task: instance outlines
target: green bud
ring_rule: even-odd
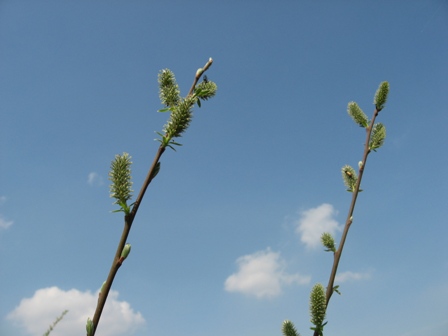
[[[323,322],[325,318],[326,310],[326,299],[325,290],[323,285],[318,283],[312,289],[310,297],[310,308],[311,322],[320,330],[323,326]]]
[[[365,128],[368,127],[368,122],[369,124],[368,118],[358,105],[354,102],[349,102],[347,112],[358,125]]]
[[[180,91],[173,72],[169,69],[165,69],[160,72],[158,76],[159,88],[159,94],[162,104],[167,106],[172,107],[178,104],[180,100]]]
[[[87,320],[86,326],[87,336],[93,336],[94,334],[94,327],[93,322],[89,317]]]
[[[356,186],[357,180],[358,179],[355,171],[351,166],[347,165],[345,165],[342,169],[342,175],[344,183],[347,187],[347,191],[352,192],[354,191]]]
[[[192,108],[197,98],[193,96],[191,96],[182,100],[178,105],[174,107],[172,113],[170,114],[170,118],[164,128],[165,135],[167,139],[171,140],[173,138],[180,137],[183,132],[188,128],[193,116],[192,112]]]
[[[121,255],[121,259],[124,260],[127,258],[131,250],[131,246],[130,244],[126,244],[123,249]]]
[[[202,67],[201,69],[200,67],[196,72],[196,77],[200,77],[202,75],[203,71]]]
[[[209,80],[207,81],[203,81],[196,86],[195,91],[195,96],[203,100],[207,100],[215,95],[217,91],[217,84]]]
[[[322,234],[321,239],[322,244],[327,248],[326,249],[325,251],[329,251],[336,252],[335,243],[334,239],[330,233],[328,233],[326,232]]]
[[[131,156],[127,153],[123,153],[123,155],[116,155],[114,159],[111,164],[111,169],[109,173],[109,178],[112,183],[110,186],[110,197],[117,199],[113,204],[118,204],[122,206],[126,205],[128,200],[132,197],[133,190],[131,189],[132,185],[131,176],[131,163],[132,165]]]
[[[103,292],[106,282],[107,281],[104,281],[101,287],[99,294],[101,295],[102,291]]]
[[[294,325],[291,321],[287,320],[286,319],[283,323],[282,328],[282,332],[284,336],[300,336],[300,335],[297,331]]]
[[[385,103],[386,103],[389,91],[389,84],[386,80],[380,84],[380,85],[376,92],[374,99],[374,103],[376,107],[377,110],[380,111],[384,108]]]
[[[363,162],[361,161],[359,161],[358,164],[359,169],[361,169],[363,166]]]
[[[378,123],[373,126],[369,147],[371,150],[376,151],[376,149],[380,148],[384,143],[386,135],[386,130],[385,126],[381,123]]]

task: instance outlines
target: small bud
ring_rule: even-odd
[[[349,102],[347,111],[348,113],[357,124],[362,127],[367,128],[369,122],[368,118],[356,102]]]
[[[381,83],[377,90],[375,94],[374,101],[374,103],[378,111],[378,112],[382,110],[387,100],[387,98],[389,91],[389,83],[386,81]]]
[[[124,260],[127,258],[131,250],[131,246],[130,244],[126,244],[123,249],[121,255],[121,259]]]
[[[87,320],[86,326],[87,336],[91,336],[94,335],[94,327],[93,322],[89,317]]]
[[[376,123],[373,127],[371,135],[371,139],[369,144],[369,148],[374,151],[382,146],[384,143],[386,135],[386,130],[385,126],[381,123]]]
[[[325,317],[326,311],[326,299],[325,290],[323,285],[318,283],[312,289],[310,297],[310,307],[311,321],[317,328],[321,329],[323,326],[323,322]]]
[[[296,329],[294,325],[291,321],[287,320],[286,319],[283,323],[282,330],[283,335],[286,336],[300,336]]]
[[[104,281],[102,285],[99,293],[100,296],[102,292],[103,292],[105,284],[106,284],[106,281]]]
[[[347,191],[352,192],[354,191],[357,183],[358,178],[355,171],[351,166],[347,165],[345,165],[342,169],[342,175],[344,183],[347,187]]]
[[[326,247],[326,250],[324,251],[330,252],[328,251],[336,252],[335,242],[334,239],[330,233],[326,232],[322,234],[321,239],[322,244]]]
[[[111,163],[111,168],[109,174],[109,178],[112,182],[110,186],[110,197],[117,199],[113,204],[118,204],[122,207],[123,211],[128,210],[127,201],[131,199],[133,190],[132,191],[131,169],[132,162],[131,157],[128,153],[124,152],[123,155],[116,155],[114,160]]]
[[[196,77],[200,77],[202,75],[203,71],[203,69],[201,68],[199,68],[196,73]]]
[[[361,161],[358,162],[359,169],[361,169],[363,166],[363,162]]]

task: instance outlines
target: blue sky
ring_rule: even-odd
[[[83,335],[86,318],[94,313],[97,291],[106,278],[122,228],[122,220],[109,197],[108,169],[115,154],[127,152],[132,156],[134,189],[137,194],[159,144],[153,140],[166,122],[167,114],[155,112],[161,108],[156,77],[160,69],[169,68],[175,73],[183,95],[187,93],[196,71],[212,56],[215,62],[206,75],[218,84],[218,95],[195,110],[194,119],[177,152],[167,150],[162,158],[162,170],[149,188],[128,240],[133,250],[116,277],[97,335],[213,335],[280,336],[282,320],[291,319],[302,335],[311,335],[308,310],[309,292],[315,283],[327,283],[333,257],[315,242],[322,229],[333,231],[338,241],[351,199],[341,180],[340,168],[346,164],[356,166],[361,157],[365,133],[346,115],[347,103],[355,100],[370,118],[374,94],[380,82],[388,80],[391,87],[388,103],[377,120],[387,125],[386,144],[369,157],[352,225],[339,268],[341,296],[333,296],[327,312],[326,335],[423,335],[444,336],[448,333],[447,173],[448,73],[448,4],[444,1],[350,1],[167,1],[163,2],[143,1],[1,1],[0,6],[0,154],[0,335],[41,335],[63,310],[70,310],[51,335]]]

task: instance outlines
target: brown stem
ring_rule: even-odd
[[[191,96],[193,93],[196,85],[198,81],[204,72],[212,65],[213,61],[212,57],[211,59],[210,57],[209,60],[202,69],[202,71],[197,71],[192,85],[188,94],[188,96]]]
[[[369,126],[366,130],[366,139],[362,161],[362,165],[359,168],[358,178],[357,183],[353,192],[351,202],[346,221],[342,235],[339,247],[334,254],[334,260],[331,273],[329,279],[326,292],[326,306],[328,307],[329,302],[334,290],[334,283],[339,263],[347,236],[349,230],[352,223],[352,218],[353,214],[360,188],[362,178],[368,155],[369,155],[370,151],[369,145],[372,131],[375,120],[378,115],[379,111],[375,108],[374,114]],[[318,334],[315,330],[314,336],[318,336]]]
[[[109,273],[108,277],[99,295],[97,306],[93,318],[94,331],[93,335],[95,334],[99,321],[115,276],[122,263],[120,261],[121,254],[126,242],[134,219],[146,191],[153,177],[154,170],[161,156],[165,150],[165,147],[160,146],[146,177],[139,194],[130,213],[125,216],[124,227]]]
[[[346,221],[343,233],[341,238],[340,245],[336,252],[334,254],[334,261],[328,284],[326,294],[326,304],[328,304],[333,292],[334,282],[337,270],[344,246],[349,229],[352,223],[352,218],[353,214],[360,188],[361,182],[363,175],[364,169],[366,165],[367,158],[370,152],[369,146],[371,134],[375,120],[378,114],[378,110],[375,110],[374,115],[369,126],[366,130],[366,139],[362,161],[361,167],[359,167],[358,178],[357,183],[353,192],[352,198]]]
[[[94,330],[92,335],[95,335],[96,330],[111,287],[115,277],[122,263],[120,259],[122,251],[126,243],[131,227],[140,205],[148,187],[154,177],[154,173],[156,166],[165,150],[166,147],[161,145],[158,150],[144,182],[141,188],[138,196],[132,208],[131,212],[127,215],[125,215],[124,222],[124,227],[107,279],[99,295],[97,305],[92,322],[94,326]],[[201,75],[210,67],[213,62],[212,57],[209,60],[201,71],[196,73],[193,84],[188,95],[193,94],[195,86]]]

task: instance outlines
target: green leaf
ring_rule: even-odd
[[[161,163],[159,162],[158,161],[152,173],[150,178],[151,180],[155,178],[158,174],[160,170]]]
[[[339,294],[340,296],[341,294],[341,292],[339,290],[339,285],[333,287],[333,291]]]
[[[172,108],[170,107],[168,107],[163,109],[157,110],[157,112],[161,112],[161,113],[165,112],[172,111]]]

